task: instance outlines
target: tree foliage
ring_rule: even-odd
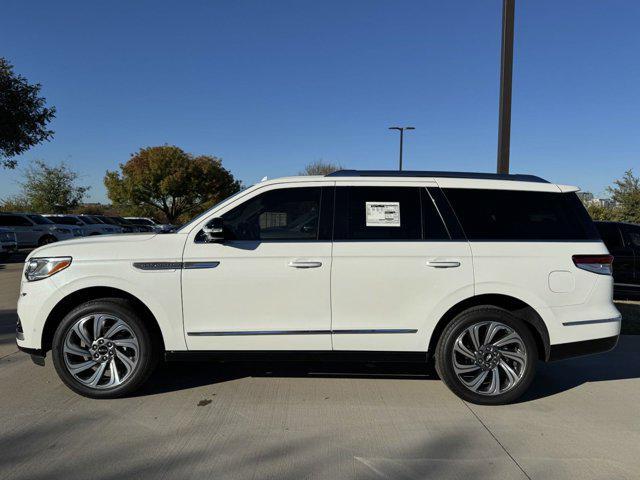
[[[614,215],[616,220],[636,223],[640,223],[640,178],[634,176],[632,170],[627,170],[622,178],[614,181],[614,185],[606,190],[610,193],[612,199],[615,203]]]
[[[52,137],[54,132],[47,128],[47,124],[55,117],[55,107],[46,108],[46,99],[39,96],[41,84],[30,84],[24,77],[13,72],[13,66],[5,59],[0,57],[0,163],[7,168],[15,168],[17,162],[13,157],[22,153],[35,145]]]
[[[175,146],[166,145],[144,148],[136,153],[124,164],[120,164],[120,171],[107,171],[104,180],[108,195],[116,207],[133,214],[161,214],[164,220],[170,223],[185,221],[190,217],[203,211],[218,202],[240,190],[241,184],[223,167],[220,159],[212,156],[194,156]]]
[[[90,187],[76,185],[78,174],[62,162],[56,166],[49,166],[44,161],[36,160],[23,173],[24,181],[20,183],[21,191],[18,195],[7,199],[3,199],[2,209],[6,211],[31,211],[45,213],[67,213],[79,206]]]
[[[326,175],[342,169],[344,168],[341,165],[323,161],[322,159],[309,163],[299,174],[302,175]]]

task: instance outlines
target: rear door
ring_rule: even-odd
[[[378,183],[358,182],[351,185],[336,185],[333,255],[331,279],[332,330],[333,350],[398,351],[426,351],[428,338],[437,320],[433,313],[441,303],[463,291],[466,296],[473,295],[473,276],[470,249],[467,241],[452,241],[426,187],[434,187],[436,183],[390,182]]]

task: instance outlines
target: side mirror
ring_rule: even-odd
[[[224,239],[224,222],[222,218],[216,217],[209,221],[202,230],[207,243],[211,243],[222,242]]]

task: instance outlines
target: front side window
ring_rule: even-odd
[[[0,226],[27,226],[29,227],[33,225],[28,219],[17,215],[0,215]]]
[[[448,188],[443,190],[450,202],[469,240],[504,241],[512,240],[519,241],[562,241],[599,240],[600,237],[585,209],[575,193],[561,193],[526,191]]]
[[[41,215],[34,214],[30,214],[28,215],[27,215],[31,220],[37,224],[41,225],[48,224],[52,224],[53,222],[46,218]]]
[[[320,208],[321,188],[317,187],[307,188],[308,187],[271,190],[250,199],[221,216],[224,220],[225,238],[232,240],[264,241],[275,240],[316,240],[318,236],[318,231]]]

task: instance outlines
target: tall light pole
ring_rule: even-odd
[[[513,55],[514,27],[514,20],[515,0],[503,0],[502,25],[501,65],[500,84],[499,117],[498,145],[497,160],[497,173],[509,174],[510,141],[511,111],[512,83]]]
[[[393,127],[389,127],[390,130],[398,130],[400,133],[399,157],[399,171],[402,171],[403,155],[403,143],[404,131],[407,130],[415,130],[415,127],[399,127],[395,126]]]

